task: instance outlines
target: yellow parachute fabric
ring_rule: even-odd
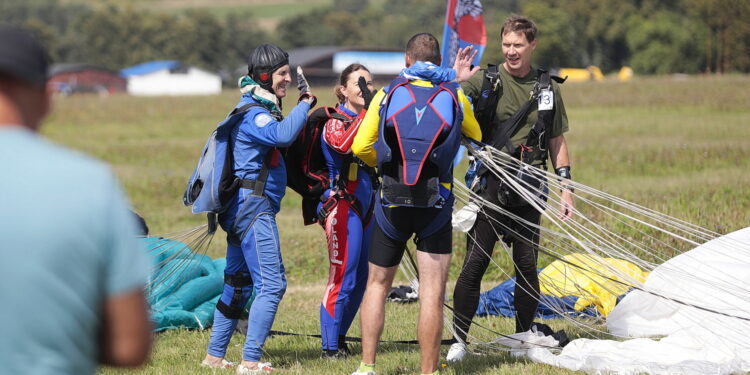
[[[539,274],[541,293],[558,297],[573,296],[579,297],[575,306],[575,311],[581,311],[593,304],[601,315],[607,316],[615,306],[617,297],[626,292],[632,285],[642,285],[648,274],[635,265],[627,261],[613,258],[605,258],[594,255],[576,253],[568,255],[548,265]]]

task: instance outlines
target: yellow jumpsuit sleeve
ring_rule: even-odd
[[[467,137],[479,141],[483,140],[480,126],[475,117],[471,103],[460,88],[458,91],[458,99],[463,111],[462,134]]]
[[[373,98],[365,116],[355,137],[352,144],[352,151],[357,157],[370,166],[376,166],[377,162],[377,153],[373,146],[378,138],[378,129],[380,120],[379,113],[381,103],[385,97],[385,93],[381,88]]]

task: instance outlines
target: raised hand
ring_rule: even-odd
[[[297,66],[297,87],[299,90],[301,95],[302,94],[310,91],[309,85],[305,77],[301,66]]]
[[[299,89],[300,93],[299,101],[303,101],[303,100],[307,101],[312,108],[317,102],[317,98],[312,94],[308,83],[304,75],[302,68],[299,65],[297,68],[297,88]]]
[[[360,76],[358,80],[358,85],[361,91],[363,99],[364,99],[364,109],[368,109],[371,101],[374,95],[373,95],[372,91],[368,88],[367,83],[364,77]]]
[[[458,50],[453,68],[457,72],[456,81],[459,82],[464,82],[470,79],[480,68],[479,66],[473,66],[472,63],[478,52],[478,50],[474,50],[472,44],[466,47]]]

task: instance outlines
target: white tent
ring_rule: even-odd
[[[175,61],[156,61],[143,64],[123,70],[120,74],[127,78],[127,92],[132,95],[145,96],[153,96],[168,95],[172,96],[187,95],[209,95],[220,94],[222,87],[221,77],[217,74],[194,67],[185,66]]]

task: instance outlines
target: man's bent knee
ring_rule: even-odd
[[[393,279],[395,272],[397,266],[391,267],[383,267],[376,265],[372,263],[369,263],[368,282],[368,289],[370,285],[377,286],[389,286]]]

